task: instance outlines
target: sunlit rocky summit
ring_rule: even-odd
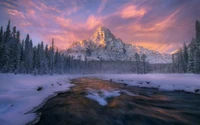
[[[72,56],[76,59],[86,60],[105,60],[110,61],[108,60],[117,61],[134,61],[134,56],[136,52],[141,55],[146,53],[147,59],[150,63],[170,63],[172,62],[171,55],[169,54],[163,53],[157,52],[159,51],[150,50],[141,46],[137,46],[133,44],[127,44],[123,42],[120,38],[116,38],[111,32],[108,28],[101,26],[102,27],[98,27],[94,34],[92,36],[89,40],[85,40],[74,42],[64,53],[67,55]]]

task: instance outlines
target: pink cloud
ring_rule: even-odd
[[[17,17],[25,18],[24,14],[21,12],[17,10],[13,9],[6,9],[6,11],[7,11],[9,15]]]
[[[70,19],[66,19],[61,17],[55,17],[55,20],[57,24],[63,27],[68,27],[70,24],[71,20]]]
[[[32,23],[24,21],[23,20],[20,24],[20,26],[25,27],[33,25],[32,24]]]
[[[148,14],[155,8],[151,7],[141,4],[135,4],[138,2],[130,2],[122,4],[114,11],[110,13],[110,11],[106,14],[101,15],[100,13],[110,7],[106,5],[109,0],[102,0],[100,5],[97,6],[97,12],[91,13],[88,8],[84,8],[84,2],[74,0],[69,2],[69,6],[64,7],[60,9],[60,4],[53,5],[54,1],[49,2],[52,4],[39,1],[27,0],[21,0],[17,2],[22,8],[26,8],[23,11],[13,8],[12,9],[8,7],[10,5],[6,5],[6,11],[9,15],[11,19],[15,21],[14,23],[22,27],[22,32],[27,33],[33,33],[40,38],[45,42],[50,44],[52,38],[55,38],[56,44],[59,48],[64,49],[69,47],[72,42],[79,40],[88,39],[93,33],[98,26],[103,25],[110,29],[116,37],[121,38],[124,42],[129,43],[140,45],[146,47],[150,49],[157,50],[163,52],[167,52],[178,45],[181,45],[179,41],[183,38],[186,33],[192,30],[185,29],[187,24],[181,24],[177,23],[178,14],[182,12],[182,5],[160,17],[161,13],[155,14]],[[171,37],[175,35],[171,34],[176,31],[181,33],[176,34],[176,37]],[[66,1],[60,0],[61,4],[65,4]],[[84,14],[84,18],[82,15],[79,14]]]
[[[92,16],[89,16],[85,24],[87,25],[85,26],[89,29],[92,29],[102,24],[100,18],[93,16],[95,15],[90,15]]]
[[[124,6],[122,9],[121,13],[121,17],[126,19],[129,18],[141,17],[144,16],[147,11],[148,10],[146,10],[143,8],[138,8],[134,5],[127,5],[129,6]]]

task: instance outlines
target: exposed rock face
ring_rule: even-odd
[[[123,61],[125,60],[134,61],[134,57],[135,53],[141,54],[139,55],[146,54],[147,58],[150,63],[170,63],[172,62],[171,55],[169,54],[165,54],[152,50],[147,49],[142,47],[143,46],[138,46],[129,44],[125,44],[121,39],[117,38],[112,34],[110,30],[106,28],[101,26],[96,31],[89,40],[78,41],[73,43],[69,49],[64,52],[67,55],[73,56],[76,59],[81,59],[83,60],[87,58],[89,60],[115,60],[115,61],[119,60]]]

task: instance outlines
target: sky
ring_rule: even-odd
[[[73,42],[90,38],[99,26],[104,26],[111,30],[111,31],[117,38],[121,38],[125,43],[139,45],[147,48],[153,50],[166,53],[171,53],[182,46],[183,42],[189,44],[192,38],[195,37],[195,21],[200,19],[200,0],[0,0],[0,25],[4,26],[5,30],[8,20],[11,20],[11,26],[16,26],[22,35],[20,39],[24,39],[26,34],[29,33],[32,40],[35,45],[42,41],[49,45],[54,37],[55,45],[60,49],[67,49]]]

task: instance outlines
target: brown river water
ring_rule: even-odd
[[[200,95],[193,94],[181,92],[170,92],[160,91],[156,89],[142,88],[137,87],[127,86],[127,84],[120,84],[95,78],[80,78],[71,80],[71,83],[76,85],[69,91],[64,93],[60,93],[56,96],[48,100],[45,105],[35,113],[41,113],[40,119],[35,125],[200,125]],[[102,105],[95,100],[99,97],[104,97]],[[114,96],[106,96],[105,90],[107,92],[115,92]],[[92,99],[87,95],[95,95]]]

